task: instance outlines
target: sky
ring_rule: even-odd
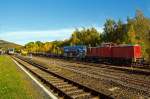
[[[0,39],[1,39],[17,43],[23,45],[31,41],[37,41],[39,40],[44,42],[49,41],[58,40],[62,40],[66,39],[70,37],[75,28],[88,27],[94,27],[100,31],[103,31],[103,24],[105,23],[106,19],[110,18],[116,20],[120,19],[124,21],[125,23],[127,16],[128,16],[132,18],[136,15],[135,14],[136,9],[140,9],[144,14],[145,16],[150,17],[150,0],[0,0]]]

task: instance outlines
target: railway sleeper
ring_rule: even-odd
[[[66,92],[67,94],[71,96],[80,94],[87,93],[80,89],[77,90],[74,90]]]
[[[66,91],[64,92],[75,90],[79,89],[78,88],[74,86],[72,87],[63,88],[60,90]]]
[[[60,82],[56,83],[53,83],[54,86],[59,86],[64,85],[68,85],[68,83],[66,82]]]
[[[65,81],[61,80],[53,80],[47,79],[52,83],[63,83]]]
[[[63,91],[68,95],[74,99],[88,99],[86,98],[91,97],[91,94],[86,92],[83,91],[85,90],[79,89],[76,87],[71,86],[73,87],[70,86],[66,86],[64,87],[63,85],[63,88],[58,87],[61,88],[59,89]],[[72,87],[72,90],[63,90],[69,88],[71,89]]]
[[[38,72],[39,75],[42,76],[40,75],[47,77],[49,77],[48,74],[40,70],[33,70],[34,72]],[[30,68],[30,67],[29,66],[29,68]]]
[[[82,94],[77,94],[72,96],[73,98],[74,99],[87,99],[91,98],[91,94],[89,93],[80,93]]]
[[[45,75],[40,73],[35,73],[47,80],[50,76],[49,75]]]
[[[59,79],[58,78],[53,76],[49,76],[47,79],[50,81],[63,81]]]
[[[38,71],[38,75],[39,75],[45,78],[46,79],[50,80],[51,82],[51,80],[54,81],[59,80],[60,81],[58,78],[53,76],[49,74],[44,72],[40,73]]]
[[[56,86],[57,88],[62,89],[63,88],[72,87],[72,85],[68,84],[64,84],[66,85],[60,85]]]

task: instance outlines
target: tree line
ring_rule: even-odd
[[[143,57],[150,60],[150,18],[144,16],[144,14],[139,10],[137,10],[134,18],[129,18],[128,16],[126,22],[124,22],[120,20],[116,21],[112,19],[107,19],[105,23],[104,24],[103,32],[101,34],[96,28],[92,27],[90,28],[74,29],[76,30],[72,33],[71,37],[63,41],[59,41],[45,42],[45,43],[38,41],[34,42],[30,42],[26,44],[23,48],[23,50],[25,50],[28,52],[42,52],[60,54],[62,53],[61,50],[63,46],[82,45],[90,46],[92,47],[99,46],[101,43],[106,42],[110,42],[118,44],[130,44],[130,45],[134,44],[138,44],[142,46]]]

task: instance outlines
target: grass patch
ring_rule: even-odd
[[[11,59],[9,56],[0,56],[0,99],[43,99],[43,96],[41,96],[33,84],[31,84],[31,80],[29,80],[29,78],[25,75],[26,74],[22,72]]]

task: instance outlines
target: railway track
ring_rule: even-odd
[[[62,63],[54,63],[60,65],[62,69],[63,68],[66,69],[82,74],[87,76],[93,78],[100,80],[106,80],[107,82],[108,78],[111,82],[117,83],[123,86],[125,86],[129,88],[135,89],[140,91],[144,91],[142,92],[145,93],[150,97],[150,81],[145,80],[143,79],[131,77],[130,75],[121,74],[121,73],[105,72],[100,72],[101,70],[97,68],[95,69],[87,67],[89,68],[82,68],[84,67],[80,68],[78,65],[78,67],[69,65]]]
[[[117,72],[113,73],[115,72],[101,72],[101,68],[88,66],[86,65],[75,66],[75,63],[74,65],[63,63],[65,62],[61,62],[55,61],[55,65],[61,66],[59,67],[65,69],[78,73],[79,74],[86,75],[87,77],[94,78],[100,80],[104,80],[108,81],[108,80],[112,82],[116,83],[122,86],[124,86],[131,89],[136,90],[137,90],[143,93],[149,97],[150,97],[150,81],[143,79],[139,78],[135,78],[130,75],[118,73]]]
[[[64,77],[57,74],[53,71],[51,71],[47,68],[45,68],[45,67],[41,65],[31,61],[31,60],[20,57],[11,57],[21,64],[28,70],[38,78],[47,86],[52,90],[57,93],[59,97],[66,99],[100,99],[98,98],[107,99],[112,99],[112,97],[107,95],[105,95],[97,91],[85,86],[78,83],[69,79],[65,78]]]
[[[74,63],[78,64],[91,66],[94,67],[98,67],[102,68],[111,69],[123,71],[131,74],[139,74],[146,75],[150,76],[150,65],[146,65],[145,67],[143,66],[117,66],[105,64],[92,63],[90,62],[91,63],[87,62],[76,61],[70,60],[66,62]],[[65,62],[67,61],[63,59],[59,59],[55,58],[56,60],[60,60]]]

